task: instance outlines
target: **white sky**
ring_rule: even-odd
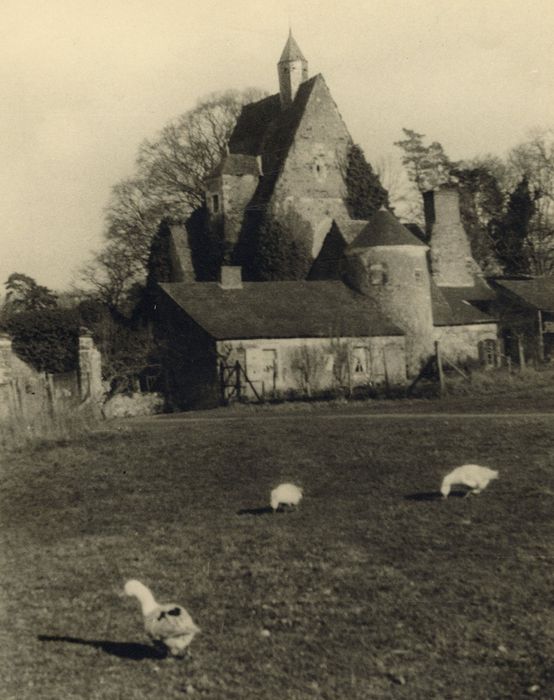
[[[137,147],[144,138],[152,137],[167,121],[194,106],[197,99],[211,91],[254,86],[277,92],[276,64],[286,40],[290,18],[295,36],[309,63],[310,74],[323,73],[354,140],[362,145],[370,162],[395,150],[393,142],[402,137],[401,127],[412,128],[441,143],[454,160],[491,152],[500,156],[526,137],[528,130],[537,126],[554,127],[554,4],[549,0],[339,0],[300,0],[275,3],[259,0],[0,0],[0,285],[13,272],[21,272],[54,289],[66,288],[79,268],[102,242],[103,212],[112,184],[132,174]]]

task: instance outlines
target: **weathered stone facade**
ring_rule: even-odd
[[[472,287],[474,283],[474,276],[479,269],[472,256],[469,240],[461,222],[459,204],[459,193],[455,188],[444,187],[439,190],[424,193],[424,205],[428,232],[430,233],[431,260],[431,268],[434,280],[440,286],[463,287]]]
[[[480,362],[484,361],[483,352],[483,342],[490,341],[494,344],[496,357],[498,357],[498,327],[496,323],[484,323],[453,326],[443,326],[435,328],[434,337],[440,344],[441,352],[445,358],[455,363],[464,363],[468,361]]]
[[[219,220],[223,223],[225,239],[230,246],[234,246],[238,241],[244,218],[245,211],[255,192],[258,185],[261,174],[259,159],[253,157],[228,154],[216,172],[209,177],[206,182],[206,203],[212,220]]]
[[[430,282],[426,258],[427,246],[391,245],[368,247],[347,252],[347,262],[346,275],[351,284],[372,299],[385,316],[390,319],[406,333],[406,355],[409,375],[415,375],[433,351],[433,321],[430,288]]]
[[[351,138],[339,112],[322,77],[317,76],[295,136],[294,141],[275,186],[270,206],[276,216],[281,216],[292,210],[310,224],[312,233],[312,254],[315,259],[320,250],[324,239],[331,227],[333,220],[341,221],[350,218],[345,203],[346,194],[345,173]]]
[[[366,337],[333,339],[327,338],[280,338],[219,341],[217,345],[218,354],[231,368],[237,361],[245,370],[250,383],[244,382],[243,390],[246,396],[254,398],[252,386],[259,396],[267,398],[276,395],[284,395],[288,392],[299,394],[324,392],[329,390],[350,389],[360,386],[371,388],[404,386],[407,380],[406,375],[404,337],[400,336],[370,338]]]
[[[434,352],[437,340],[445,356],[455,363],[480,358],[483,344],[496,340],[497,326],[485,303],[490,292],[472,255],[469,242],[460,218],[458,191],[448,187],[426,194],[424,201],[429,244],[420,230],[408,230],[387,210],[376,211],[368,222],[350,219],[346,174],[352,140],[322,75],[308,78],[308,64],[291,35],[278,65],[280,92],[244,107],[231,137],[227,155],[206,182],[207,209],[212,224],[222,223],[226,243],[237,252],[244,233],[255,235],[267,215],[310,245],[314,260],[308,280],[339,280],[365,297],[364,318],[391,322],[402,336],[388,337],[385,327],[381,336],[374,325],[363,339],[355,332],[342,333],[350,363],[366,368],[350,381],[377,385],[384,381],[397,385],[416,375]],[[336,386],[329,335],[282,337],[226,334],[227,341],[204,332],[210,325],[209,318],[202,329],[194,312],[209,302],[205,297],[200,307],[185,298],[180,308],[196,320],[188,319],[188,358],[183,361],[190,379],[183,383],[177,376],[174,383],[200,402],[215,397],[215,357],[226,357],[230,364],[238,362],[262,393],[298,391],[298,354],[327,357],[308,391],[318,391]],[[255,324],[261,311],[244,306]],[[310,315],[295,302],[299,314]],[[299,290],[306,302],[308,290]]]
[[[79,369],[75,371],[59,374],[48,374],[38,371],[18,357],[13,349],[11,336],[0,333],[0,419],[15,418],[30,422],[43,415],[51,416],[62,410],[72,409],[85,401],[100,405],[104,392],[102,382],[100,353],[95,347],[91,336],[87,333],[81,333],[79,340]]]

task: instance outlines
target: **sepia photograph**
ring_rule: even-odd
[[[274,4],[253,0],[2,0],[0,18],[0,700],[513,700],[554,699],[554,5],[546,0],[343,0],[288,0]]]

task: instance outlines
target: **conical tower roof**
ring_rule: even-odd
[[[398,220],[392,213],[385,209],[380,209],[371,218],[367,224],[352,243],[350,249],[355,249],[371,247],[396,245],[425,246],[425,244],[405,227]]]
[[[285,46],[282,53],[279,63],[289,62],[298,60],[306,62],[306,60],[301,51],[297,43],[292,34],[292,30],[289,30],[289,35]]]

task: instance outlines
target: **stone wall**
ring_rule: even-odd
[[[258,339],[219,341],[217,347],[219,356],[223,358],[230,369],[238,361],[260,397],[271,397],[292,391],[300,395],[334,389],[361,386],[403,386],[406,382],[406,371],[404,338],[400,336],[370,338],[366,337],[333,339],[323,338]],[[254,399],[252,388],[244,381],[244,394]]]
[[[447,359],[455,363],[463,363],[469,361],[477,361],[481,360],[479,343],[485,340],[492,340],[497,341],[498,333],[498,326],[494,323],[486,323],[484,324],[475,324],[459,326],[445,326],[435,327],[434,339],[439,341],[441,353]]]
[[[225,238],[232,246],[237,243],[241,229],[245,210],[253,196],[260,178],[251,174],[235,175],[223,174],[217,177],[209,179],[206,184],[206,192],[209,212],[211,217],[223,217]],[[219,195],[219,209],[216,213],[213,208],[213,195]]]
[[[406,350],[408,373],[411,377],[418,373],[421,366],[433,352],[433,325],[430,282],[426,258],[426,248],[422,246],[398,245],[370,247],[347,256],[345,264],[345,272],[350,285],[374,300],[383,315],[406,333]]]
[[[88,400],[99,405],[102,400],[104,392],[102,384],[100,354],[94,346],[92,339],[89,335],[82,335],[79,340],[79,370],[60,374],[48,374],[39,372],[19,358],[13,350],[11,338],[5,334],[0,334],[0,420],[11,418],[19,418],[28,423],[48,415],[53,416],[62,411],[71,409]]]
[[[322,77],[318,77],[313,88],[281,174],[276,184],[271,205],[277,219],[291,209],[297,212],[312,227],[312,256],[316,257],[329,230],[333,219],[341,220],[349,218],[345,203],[346,189],[344,178],[348,152],[351,142],[347,129]]]
[[[474,286],[474,275],[478,269],[477,263],[473,259],[468,238],[460,218],[459,201],[459,195],[457,190],[453,188],[445,188],[424,194],[427,231],[430,231],[431,267],[434,280],[439,286],[468,287]]]
[[[82,400],[90,400],[97,403],[101,403],[104,392],[104,388],[102,380],[102,366],[101,355],[98,349],[95,347],[93,339],[89,332],[83,329],[79,338],[79,378],[81,397]]]

